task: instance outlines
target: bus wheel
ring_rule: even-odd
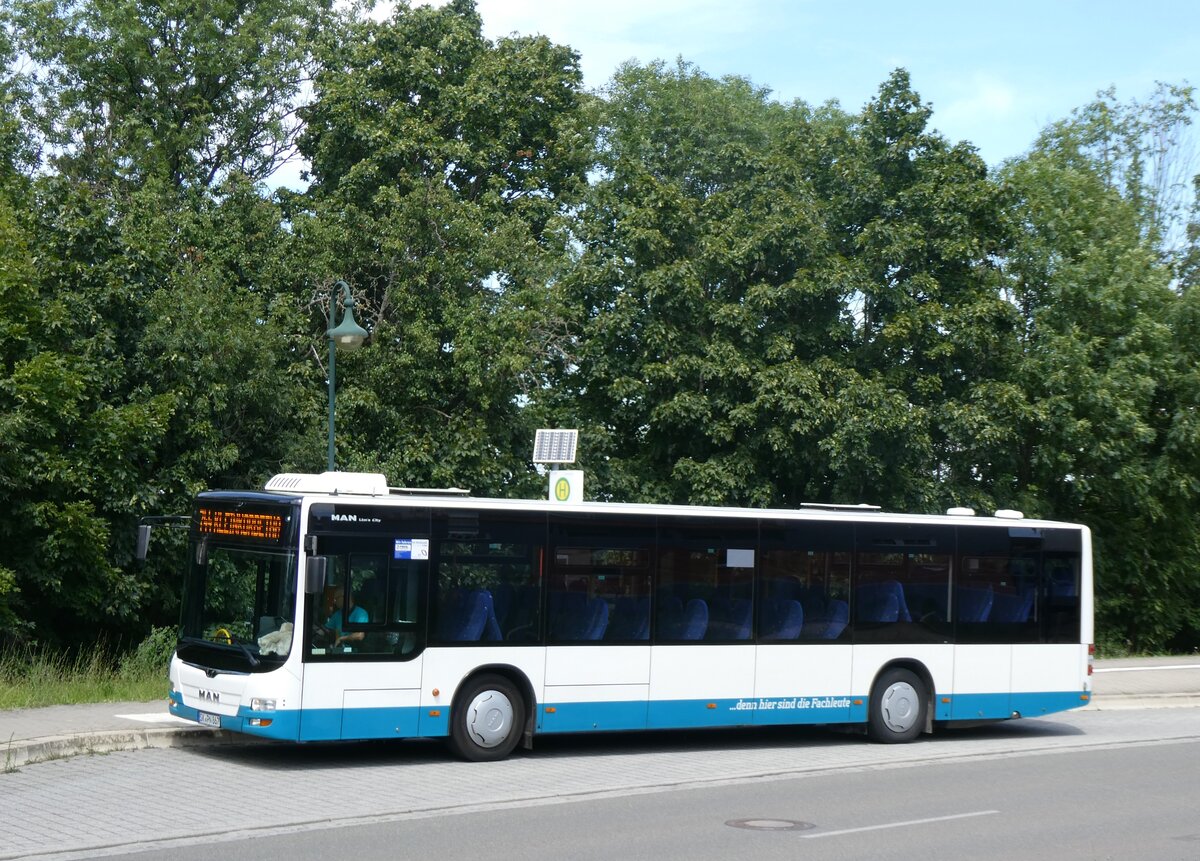
[[[883,673],[877,680],[872,690],[868,710],[868,734],[873,741],[884,743],[897,743],[911,741],[919,735],[925,726],[928,695],[924,684],[914,673],[905,669],[895,668]]]
[[[469,681],[457,699],[451,717],[451,747],[461,757],[470,761],[493,761],[505,758],[513,751],[521,737],[525,721],[525,703],[520,693],[510,681],[500,676],[486,675]]]

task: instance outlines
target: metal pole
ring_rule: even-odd
[[[328,382],[329,394],[328,425],[328,446],[327,469],[331,472],[335,470],[335,445],[334,440],[335,418],[335,357],[336,349],[334,339],[329,337],[329,378]],[[331,302],[331,320],[334,308],[335,298]]]

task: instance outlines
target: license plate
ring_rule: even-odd
[[[220,715],[203,712],[198,712],[198,720],[201,725],[219,729],[221,726]]]

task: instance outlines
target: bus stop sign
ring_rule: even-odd
[[[583,492],[584,474],[582,470],[551,470],[549,476],[549,499],[556,502],[569,503],[583,502]]]

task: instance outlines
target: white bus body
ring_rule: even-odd
[[[459,754],[470,759],[497,759],[541,733],[792,724],[860,724],[878,741],[906,741],[936,725],[1042,715],[1089,702],[1093,596],[1090,534],[1084,526],[1004,517],[901,515],[858,511],[772,510],[482,499],[450,494],[388,491],[381,476],[330,473],[276,477],[265,492],[200,494],[193,520],[181,639],[170,669],[172,714],[239,733],[298,741],[446,736]]]

